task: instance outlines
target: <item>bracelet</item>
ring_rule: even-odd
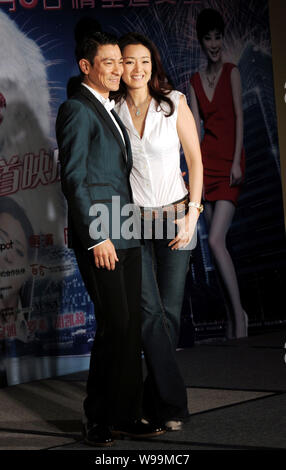
[[[188,203],[188,206],[191,207],[196,207],[194,208],[198,209],[199,213],[203,212],[204,208],[203,205],[196,202],[194,202],[192,201]]]

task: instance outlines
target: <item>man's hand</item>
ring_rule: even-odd
[[[105,268],[109,270],[114,270],[116,261],[118,262],[119,260],[117,256],[115,248],[112,242],[108,239],[103,243],[93,248],[93,252],[94,256],[95,264],[97,268]]]

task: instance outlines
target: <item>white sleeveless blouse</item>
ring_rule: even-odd
[[[130,177],[130,182],[133,194],[135,204],[146,207],[157,207],[166,205],[181,199],[188,193],[181,173],[180,164],[180,143],[176,127],[179,102],[180,98],[184,94],[175,90],[168,95],[172,100],[175,106],[175,110],[171,117],[166,117],[162,110],[158,111],[155,100],[151,100],[146,118],[144,133],[141,140],[138,132],[134,126],[132,120],[126,101],[122,101],[116,105],[115,110],[123,122],[127,130],[131,143],[133,159],[133,166]],[[162,102],[161,106],[165,111],[169,112],[169,107],[166,102]]]

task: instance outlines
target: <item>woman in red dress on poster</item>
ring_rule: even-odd
[[[247,337],[248,325],[248,318],[242,307],[237,279],[233,263],[226,246],[226,236],[232,221],[241,189],[245,168],[245,158],[243,146],[243,118],[240,75],[237,67],[233,63],[222,62],[222,50],[224,31],[224,22],[220,13],[212,9],[204,9],[199,15],[197,21],[197,31],[198,39],[207,58],[207,65],[205,69],[195,73],[191,78],[191,107],[196,122],[199,138],[201,134],[201,119],[204,125],[204,135],[201,143],[201,147],[204,169],[204,180],[203,197],[205,201],[205,215],[209,228],[209,244],[230,303],[232,312],[228,311],[228,321],[225,335],[229,338]]]

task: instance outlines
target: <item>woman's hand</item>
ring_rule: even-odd
[[[179,229],[177,236],[167,245],[173,250],[176,250],[181,248],[185,248],[191,241],[194,234],[199,214],[198,210],[194,207],[190,207],[188,212],[183,218],[177,219],[173,222],[178,225]]]
[[[240,165],[241,164],[233,163],[230,174],[230,187],[238,185],[242,182],[243,177]]]

